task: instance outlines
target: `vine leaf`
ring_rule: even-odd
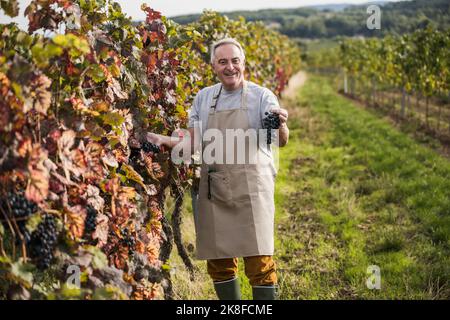
[[[42,202],[47,198],[49,191],[49,179],[50,175],[48,170],[44,164],[47,157],[47,152],[38,145],[34,145],[30,157],[30,161],[28,165],[28,170],[29,178],[27,186],[25,193],[26,198],[31,201],[38,203]]]
[[[109,228],[109,220],[107,216],[103,214],[98,214],[96,220],[97,225],[95,230],[92,235],[93,240],[97,239],[98,241],[97,246],[101,248],[107,243]]]
[[[153,194],[153,189],[150,190],[148,186],[144,184],[144,178],[130,166],[124,163],[121,167],[121,170],[124,171],[126,178],[133,181],[137,182],[139,185],[143,187],[147,194],[151,195],[152,192]]]
[[[67,218],[67,223],[69,235],[71,239],[76,240],[82,237],[84,232],[86,215],[87,215],[86,208],[80,205],[78,205],[71,207],[65,207],[65,214]]]
[[[35,95],[34,106],[35,110],[40,113],[45,115],[51,103],[51,92],[47,90],[51,84],[51,80],[45,76],[41,75],[33,82],[32,87]]]
[[[127,92],[123,91],[121,87],[119,82],[114,78],[113,77],[110,81],[110,84],[107,89],[107,97],[108,97],[110,101],[114,101],[114,95],[116,95],[119,100],[123,100],[128,99],[128,95]]]
[[[30,288],[32,284],[33,280],[33,276],[32,272],[34,268],[31,264],[25,263],[24,262],[22,258],[17,261],[13,263],[11,263],[10,268],[10,277],[12,277],[14,281],[23,285],[28,288]]]
[[[4,11],[7,15],[13,18],[18,16],[19,12],[19,8],[17,0],[1,0],[0,2],[0,6]]]
[[[109,166],[114,168],[118,168],[119,165],[117,161],[112,152],[107,152],[102,158],[103,163]]]
[[[119,127],[123,122],[124,124],[125,119],[123,116],[116,112],[110,112],[101,116],[102,121],[103,119],[104,124],[110,125],[115,127]]]
[[[95,247],[91,246],[89,246],[85,247],[86,251],[92,254],[92,266],[96,269],[101,269],[99,270],[105,269],[108,265],[107,257],[106,256],[102,251]]]
[[[73,146],[75,139],[76,134],[75,133],[73,130],[68,130],[64,131],[58,141],[58,147],[60,151],[61,152],[66,153],[70,152],[70,148]]]
[[[103,212],[104,206],[104,200],[100,195],[100,191],[96,186],[92,185],[88,185],[86,191],[87,200],[87,204],[91,205],[96,210],[99,212]]]

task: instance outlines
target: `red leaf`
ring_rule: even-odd
[[[32,148],[31,139],[28,137],[25,138],[20,140],[19,143],[17,150],[18,155],[23,158],[26,157],[27,154],[31,152]]]
[[[87,204],[91,205],[94,208],[99,212],[103,212],[104,206],[104,200],[100,195],[100,191],[96,186],[92,185],[88,185],[86,190]]]
[[[43,201],[47,198],[49,190],[49,175],[47,170],[43,167],[35,170],[30,170],[29,175],[30,173],[30,178],[26,189],[25,196],[28,200],[33,201],[39,203]]]
[[[80,205],[75,205],[77,206],[69,207],[65,208],[65,211],[67,219],[67,224],[70,237],[75,240],[79,239],[83,236],[85,225],[85,221],[87,213],[86,212],[86,208]]]
[[[28,170],[29,178],[25,194],[26,198],[37,203],[41,202],[47,198],[49,190],[49,171],[44,164],[44,163],[47,158],[47,151],[40,146],[36,144],[32,148],[30,155],[28,166]]]
[[[45,75],[41,75],[33,81],[32,86],[32,90],[33,88],[35,96],[34,103],[34,107],[36,111],[42,114],[46,114],[51,102],[51,92],[47,90],[51,84],[51,80],[47,77]]]
[[[61,152],[65,152],[69,153],[70,148],[73,146],[75,139],[76,133],[72,130],[68,130],[63,132],[61,137],[58,141],[58,148],[60,151]]]

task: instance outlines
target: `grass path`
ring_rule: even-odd
[[[290,111],[289,124],[291,131],[289,144],[280,150],[280,165],[275,192],[276,212],[276,258],[280,283],[280,299],[441,299],[450,297],[448,282],[450,278],[449,244],[450,224],[450,162],[399,132],[386,121],[337,94],[326,79],[309,75],[304,87],[286,101]],[[170,261],[173,273],[174,289],[179,299],[215,299],[212,283],[207,275],[204,261],[195,261],[198,270],[196,282],[192,284],[175,251]],[[185,203],[183,234],[186,245],[195,244],[190,200],[188,196]],[[366,286],[367,268],[372,265],[379,266],[381,274],[381,290],[369,290]],[[242,262],[240,276],[244,299],[251,299],[251,289],[244,275]]]
[[[287,147],[281,150],[281,162],[276,191],[277,221],[277,251],[282,299],[374,299],[449,298],[448,282],[449,278],[450,190],[450,162],[412,140],[392,127],[388,122],[359,107],[335,93],[326,79],[311,76],[292,106],[290,114],[291,139]],[[366,287],[367,267],[377,265],[381,272],[381,290],[370,290]]]

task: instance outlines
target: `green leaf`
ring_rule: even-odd
[[[117,127],[118,126],[122,125],[123,122],[124,124],[125,118],[118,113],[116,112],[111,112],[109,113],[103,114],[101,117],[101,118],[105,125],[106,124]]]
[[[184,118],[188,115],[187,114],[183,106],[181,105],[177,105],[176,108],[176,113],[180,118]]]
[[[166,264],[163,264],[161,267],[162,270],[165,271],[169,271],[171,269],[170,265]]]
[[[65,49],[69,49],[69,54],[72,58],[76,58],[82,55],[90,52],[90,48],[88,42],[84,39],[73,34],[65,34],[67,35],[58,34],[52,38],[53,43]]]
[[[128,179],[127,179],[125,175],[118,173],[117,174],[117,175],[122,183],[126,183]]]
[[[26,225],[26,229],[31,233],[35,230],[36,230],[39,224],[42,220],[42,216],[39,214],[34,214],[27,220]]]
[[[119,299],[122,300],[127,299],[126,295],[118,288],[109,284],[104,287],[100,288],[97,288],[94,293],[93,298],[95,300],[115,300]]]
[[[9,264],[11,263],[11,259],[7,256],[0,256],[0,264]]]
[[[69,46],[69,38],[65,35],[59,34],[52,38],[52,40],[53,42],[58,45],[65,48]]]
[[[11,267],[10,272],[13,277],[15,281],[19,282],[28,288],[31,287],[33,280],[33,275],[31,271],[35,270],[34,269],[33,265],[27,263],[23,263],[23,259],[19,259],[19,260],[11,264]]]
[[[121,170],[124,171],[125,174],[128,179],[136,182],[142,186],[145,190],[146,186],[144,184],[144,180],[142,176],[133,169],[134,168],[130,166],[124,163],[123,163],[121,167]]]
[[[93,255],[92,264],[92,266],[96,269],[103,269],[108,266],[108,261],[106,256],[99,248],[92,246],[88,246],[87,245],[86,250],[87,251]]]
[[[13,18],[18,16],[19,12],[19,8],[17,0],[8,0],[10,1],[5,0],[1,0],[0,2],[0,6],[8,16],[13,17]]]
[[[81,288],[78,287],[67,283],[64,283],[62,286],[61,291],[61,295],[66,299],[77,299],[82,298],[82,292]]]
[[[55,44],[49,43],[43,50],[42,54],[44,54],[48,59],[59,56],[63,54],[63,49]]]
[[[22,90],[20,85],[18,83],[14,82],[13,81],[11,85],[13,90],[15,94],[19,99],[23,100]]]
[[[33,40],[31,36],[24,32],[20,32],[17,34],[16,41],[19,43],[23,46],[28,47],[31,45],[32,41]]]
[[[87,75],[91,77],[96,83],[99,83],[105,80],[106,79],[106,75],[105,75],[103,70],[97,65],[91,65],[89,71],[88,69]]]

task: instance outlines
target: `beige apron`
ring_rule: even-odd
[[[246,142],[246,157],[259,157],[258,165],[247,160],[244,164],[236,164],[236,156],[234,164],[206,164],[202,160],[199,193],[198,211],[195,217],[197,259],[215,259],[264,255],[273,255],[274,247],[274,180],[273,159],[259,148],[251,155]],[[217,101],[220,93],[215,97],[208,116],[207,129],[215,128],[221,131],[225,138],[225,129],[249,129],[249,124],[247,104],[247,85],[245,81],[242,92],[241,106],[237,109],[216,111]],[[226,159],[226,149],[224,140],[224,159]]]

